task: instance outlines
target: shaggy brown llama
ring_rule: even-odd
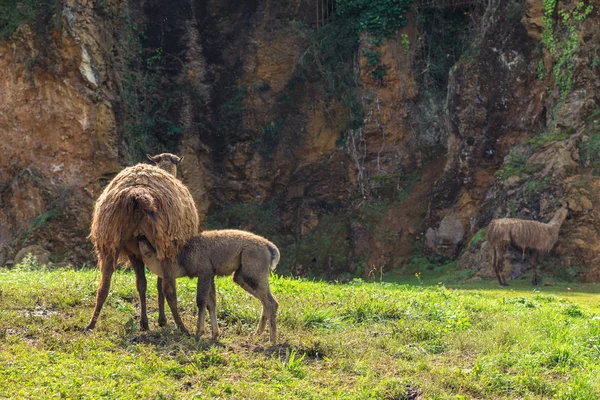
[[[280,258],[280,253],[276,246],[266,239],[246,231],[234,230],[217,230],[215,231],[205,231],[190,239],[181,249],[177,257],[178,263],[178,276],[198,277],[197,290],[197,304],[198,310],[197,331],[198,337],[204,333],[204,324],[205,308],[209,309],[213,339],[217,337],[219,332],[216,316],[216,294],[214,284],[214,275],[220,276],[233,275],[233,280],[245,290],[261,301],[263,307],[256,334],[261,334],[264,330],[267,321],[269,321],[271,343],[276,343],[276,315],[278,307],[278,303],[270,291],[268,279],[271,270],[275,270]],[[140,252],[145,263],[149,269],[160,276],[165,273],[155,250],[147,240],[141,239],[139,243]]]
[[[183,161],[184,157],[179,157],[170,153],[163,153],[153,156],[146,154],[147,158],[151,161],[158,167],[168,172],[175,177],[177,176],[177,165]],[[162,289],[162,278],[158,276],[157,281],[158,305],[159,316],[158,319],[158,325],[162,326],[166,325],[166,317],[164,305],[164,293]]]
[[[140,164],[123,169],[108,185],[95,203],[90,235],[95,247],[101,272],[101,280],[98,288],[95,308],[91,319],[86,329],[90,330],[94,328],[109,291],[111,278],[120,256],[127,256],[136,276],[136,284],[140,297],[140,327],[144,330],[148,330],[148,323],[146,305],[146,281],[143,263],[137,242],[137,236],[144,236],[154,247],[165,272],[159,281],[159,305],[162,292],[166,298],[177,326],[183,331],[187,331],[178,313],[173,261],[181,246],[197,233],[199,220],[195,204],[187,188],[175,177],[177,164],[181,159],[174,155],[166,153],[149,158],[160,166]],[[158,166],[169,168],[168,172]]]
[[[532,285],[538,285],[539,281],[537,263],[537,256],[551,251],[557,241],[560,228],[569,213],[568,203],[556,211],[551,221],[547,223],[543,223],[536,221],[508,218],[496,219],[492,220],[488,226],[486,237],[493,249],[493,256],[492,265],[500,285],[504,286],[508,286],[505,279],[502,266],[505,253],[508,247],[512,246],[521,250],[523,254],[527,251],[530,257],[530,261],[532,269]]]

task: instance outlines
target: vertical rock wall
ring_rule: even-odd
[[[129,3],[116,0],[97,2],[67,0],[61,12],[63,24],[43,35],[25,24],[0,46],[0,261],[5,261],[27,244],[41,244],[52,252],[55,261],[94,262],[86,236],[93,203],[104,185],[123,165],[143,161],[126,147],[131,105],[127,103],[126,76],[145,73],[148,64],[158,60],[160,67],[151,96],[168,98],[168,110],[162,117],[178,129],[179,141],[166,150],[185,155],[180,177],[191,190],[203,219],[241,228],[261,230],[266,224],[285,250],[286,265],[299,272],[369,275],[405,264],[426,243],[432,251],[453,258],[466,254],[460,266],[480,269],[483,247],[468,242],[494,216],[510,215],[526,218],[547,219],[561,199],[570,198],[580,216],[577,224],[569,222],[556,250],[562,263],[574,268],[594,262],[596,245],[582,239],[596,229],[594,183],[584,189],[576,185],[584,179],[594,182],[593,165],[577,157],[583,142],[596,134],[587,118],[598,106],[598,6],[577,26],[579,50],[573,55],[573,89],[564,97],[556,85],[553,68],[557,56],[542,45],[544,8],[534,1],[486,2],[487,8],[468,9],[477,28],[465,53],[451,70],[443,113],[430,104],[431,97],[423,89],[423,36],[415,14],[409,15],[409,24],[377,46],[377,66],[369,56],[372,41],[365,34],[351,64],[364,119],[361,128],[348,129],[348,104],[327,94],[323,81],[300,74],[311,40],[314,4],[304,0],[276,2],[245,1],[228,4],[210,1]],[[552,18],[557,19],[558,10],[572,10],[575,4],[559,2]],[[560,42],[566,33],[559,23],[553,33]],[[254,217],[243,211],[234,216],[230,210],[252,210],[263,213]],[[591,279],[598,274],[591,269],[586,276]],[[587,256],[574,258],[574,251]]]
[[[55,254],[57,262],[66,259],[82,262],[91,260],[90,247],[86,238],[89,227],[91,206],[101,190],[102,183],[121,168],[118,159],[118,130],[114,107],[115,65],[110,46],[111,36],[102,30],[111,25],[99,19],[87,3],[66,1],[64,5],[62,24],[43,34],[35,31],[28,25],[23,25],[7,40],[0,42],[0,257],[5,260],[21,247],[30,243],[41,244]]]

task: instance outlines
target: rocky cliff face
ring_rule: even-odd
[[[180,175],[193,194],[206,227],[243,227],[271,237],[282,247],[282,269],[298,274],[367,275],[408,264],[416,254],[461,258],[460,267],[480,270],[487,253],[479,241],[481,230],[494,215],[547,219],[561,200],[570,200],[576,212],[564,228],[556,250],[561,266],[595,280],[596,243],[587,239],[596,229],[596,123],[591,116],[598,106],[598,6],[570,26],[583,11],[575,4],[559,2],[549,15],[556,22],[562,9],[574,17],[566,22],[545,27],[542,16],[549,12],[536,1],[489,2],[488,8],[473,7],[451,11],[473,24],[472,39],[449,73],[447,88],[433,90],[428,84],[427,36],[415,10],[408,17],[409,24],[380,43],[363,32],[355,54],[337,67],[353,75],[353,92],[331,95],[325,78],[306,69],[323,68],[308,57],[318,50],[311,28],[314,4],[303,0],[280,2],[243,1],[231,4],[209,1],[163,3],[157,0],[137,4],[111,0],[104,2],[66,1],[60,11],[62,24],[41,35],[25,24],[0,44],[0,166],[0,256],[7,261],[23,246],[38,243],[52,252],[55,261],[94,262],[86,235],[93,202],[106,182],[124,165],[142,161],[142,154],[168,150],[186,156]],[[559,58],[576,45],[571,64],[564,66]],[[559,47],[550,50],[549,29]],[[565,87],[565,72],[572,78],[571,88]],[[575,30],[578,40],[566,42]]]
[[[585,280],[595,280],[597,276],[597,219],[594,205],[597,201],[595,161],[598,155],[594,143],[598,133],[597,111],[600,98],[597,89],[598,47],[597,38],[598,4],[558,2],[555,7],[549,7],[529,0],[526,13],[521,19],[510,21],[510,8],[499,7],[491,16],[482,38],[479,52],[471,63],[458,63],[452,72],[447,101],[448,112],[449,152],[445,173],[437,183],[430,209],[429,221],[434,237],[436,221],[458,220],[464,233],[461,245],[471,242],[458,267],[479,269],[478,276],[491,277],[489,248],[482,240],[485,227],[492,217],[512,217],[548,221],[561,202],[569,202],[572,210],[571,217],[563,226],[554,254],[544,260],[548,271],[562,278],[580,277]],[[509,264],[516,265],[511,276],[518,277],[521,273],[516,256]],[[447,241],[436,248],[442,252],[452,246]]]
[[[113,102],[115,85],[115,66],[111,52],[111,39],[103,30],[111,26],[109,21],[102,20],[90,9],[74,2],[65,2],[63,24],[51,31],[37,32],[29,25],[21,25],[9,39],[0,42],[0,232],[0,260],[7,260],[21,247],[31,243],[41,244],[55,255],[55,260],[70,259],[81,262],[90,260],[90,246],[86,238],[89,227],[91,205],[100,192],[102,184],[121,168],[118,157],[118,126]]]
[[[478,34],[469,57],[463,57],[451,70],[449,80],[446,103],[447,114],[446,119],[448,159],[444,172],[436,184],[428,216],[428,241],[430,246],[454,258],[466,238],[473,235],[485,222],[489,221],[494,211],[489,203],[498,199],[492,191],[497,180],[495,174],[511,148],[544,128],[546,87],[537,75],[539,41],[531,37],[521,19],[516,16],[510,19],[506,4],[499,3],[486,10],[487,16],[481,20]]]

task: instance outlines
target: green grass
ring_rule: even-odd
[[[597,399],[600,395],[600,297],[597,285],[543,287],[535,290],[522,281],[511,282],[510,289],[499,289],[492,281],[448,288],[441,285],[426,286],[427,276],[420,278],[416,285],[357,281],[341,285],[271,276],[271,288],[281,304],[278,316],[279,345],[270,346],[265,335],[257,337],[252,334],[260,314],[259,303],[226,278],[217,280],[218,317],[223,333],[218,341],[185,337],[176,330],[171,318],[167,327],[157,328],[155,284],[149,284],[150,332],[138,332],[138,302],[134,275],[126,270],[115,273],[110,294],[94,333],[82,332],[92,312],[99,274],[96,270],[51,269],[33,266],[0,270],[0,398],[230,398],[249,399],[282,398],[407,399],[518,398]],[[185,278],[178,281],[179,305],[188,328],[195,327],[195,281]]]

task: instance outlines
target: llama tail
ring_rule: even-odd
[[[271,262],[270,267],[271,270],[275,270],[277,265],[280,260],[280,253],[278,249],[275,245],[271,244],[268,244],[267,247],[269,250],[271,254],[272,258]]]
[[[148,191],[148,190],[142,187],[133,187],[128,190],[127,194],[127,198],[130,202],[130,205],[133,211],[140,211],[144,213],[153,217],[157,215],[158,210],[154,199]]]

